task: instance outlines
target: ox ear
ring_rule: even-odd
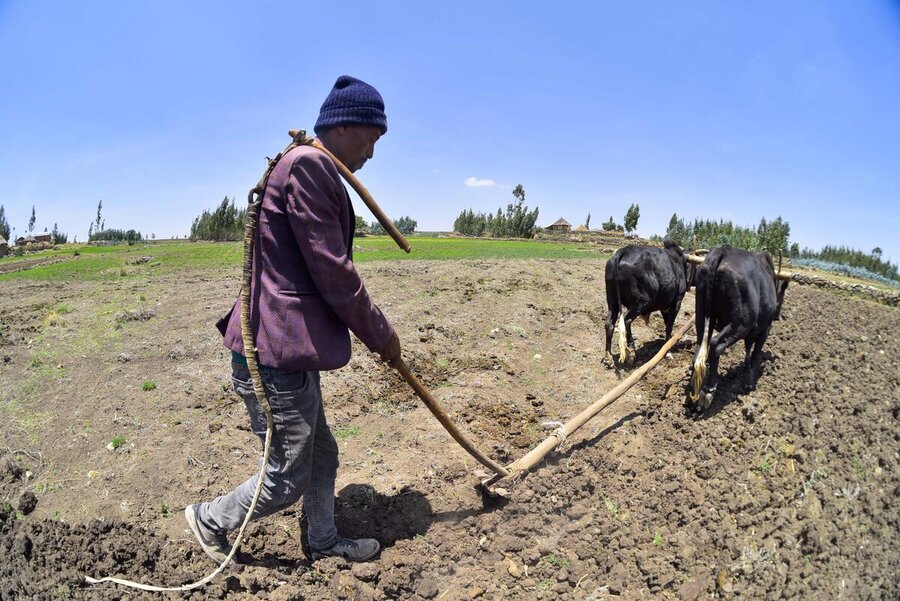
[[[664,240],[663,245],[666,250],[672,250],[676,252],[680,255],[684,254],[683,250],[680,245],[675,242],[671,240]]]

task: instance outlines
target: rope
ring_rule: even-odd
[[[563,423],[560,421],[550,421],[541,423],[545,430],[556,426],[556,428],[551,434],[556,437],[558,441],[556,446],[557,448],[565,444],[568,434]]]
[[[253,248],[255,241],[258,216],[268,179],[275,166],[284,155],[297,146],[310,143],[311,139],[306,136],[305,131],[299,131],[293,137],[293,141],[273,159],[269,160],[268,168],[259,182],[248,194],[248,209],[245,230],[241,298],[242,306],[241,321],[242,339],[250,373],[257,399],[265,414],[267,426],[263,452],[263,459],[252,501],[229,554],[215,570],[200,580],[180,586],[168,587],[149,585],[113,577],[93,578],[86,575],[85,580],[90,584],[110,582],[137,589],[156,592],[172,592],[193,590],[207,584],[225,569],[237,552],[256,507],[265,478],[265,474],[271,450],[271,441],[274,430],[274,424],[271,409],[260,378],[259,367],[256,355],[257,349],[254,342],[250,325],[250,293],[252,277]]]

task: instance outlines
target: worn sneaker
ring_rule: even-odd
[[[189,528],[201,546],[204,552],[218,564],[224,562],[231,550],[231,546],[224,534],[217,534],[202,525],[198,518],[199,504],[186,506],[184,514]]]
[[[368,561],[376,556],[380,550],[380,545],[378,541],[374,539],[349,539],[338,535],[337,543],[326,549],[312,551],[312,558],[315,560],[338,556],[342,557],[349,561],[358,562]]]

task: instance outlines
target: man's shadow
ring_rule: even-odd
[[[457,522],[474,515],[499,509],[504,504],[486,501],[462,510],[434,513],[426,495],[408,486],[390,495],[381,494],[368,484],[349,484],[341,490],[335,500],[335,521],[338,531],[349,538],[374,538],[380,542],[383,549],[393,546],[397,541],[425,535],[435,522]],[[291,513],[299,514],[299,542],[304,558],[284,556],[286,551],[291,555],[289,549],[240,553],[240,564],[273,567],[285,569],[303,569],[311,563],[312,554],[308,544],[308,525],[305,512],[298,508],[284,510],[284,516],[289,517]],[[265,536],[265,528],[259,535]]]
[[[335,503],[335,522],[339,532],[352,538],[373,538],[379,541],[383,547],[393,546],[398,540],[409,539],[427,532],[434,520],[431,505],[424,494],[408,486],[391,495],[380,494],[369,484],[349,484],[340,491]]]

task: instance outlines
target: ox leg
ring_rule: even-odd
[[[706,386],[708,393],[701,398],[704,404],[704,409],[709,408],[718,385],[718,371],[719,359],[726,349],[745,337],[747,333],[747,328],[736,327],[732,324],[727,324],[710,342],[709,373]]]
[[[622,309],[619,297],[618,285],[614,276],[615,268],[612,258],[606,263],[605,276],[605,290],[608,312],[604,325],[605,331],[605,353],[604,362],[611,367],[615,365],[615,361],[611,353],[611,340],[616,326],[616,322]]]
[[[746,368],[749,368],[751,364],[751,353],[755,340],[749,337],[744,339],[745,347],[745,358],[744,362]]]
[[[761,372],[762,350],[763,346],[767,339],[771,323],[771,321],[762,328],[760,335],[756,339],[752,353],[749,357],[750,370],[751,376],[751,385],[754,389]]]
[[[632,322],[640,315],[640,311],[636,309],[629,309],[624,318],[627,342],[627,355],[626,363],[629,365],[633,364],[636,352],[634,339],[632,333]]]
[[[611,353],[611,342],[613,334],[615,330],[615,323],[618,317],[619,309],[614,310],[610,310],[604,323],[605,333],[605,355],[604,360],[608,366],[614,365],[614,359]]]
[[[669,312],[663,311],[661,312],[665,323],[665,340],[668,341],[671,337],[675,321],[680,311],[681,302],[680,300],[667,310]]]

